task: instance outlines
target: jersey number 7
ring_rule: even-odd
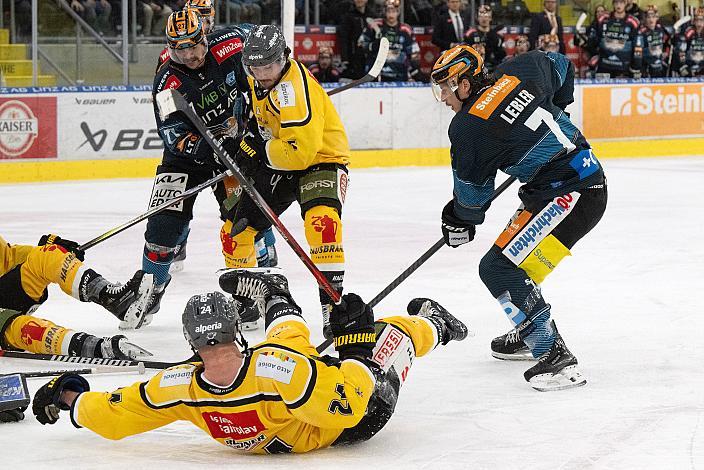
[[[537,107],[533,113],[527,118],[524,124],[533,131],[537,131],[541,123],[544,122],[567,151],[568,153],[575,149],[576,147],[568,138],[564,133],[549,111],[541,107]]]

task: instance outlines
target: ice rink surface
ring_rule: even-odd
[[[374,439],[356,446],[323,450],[306,455],[247,456],[220,445],[187,422],[112,443],[86,430],[74,429],[65,413],[56,425],[43,427],[31,416],[19,424],[0,424],[3,468],[191,468],[223,466],[252,469],[306,468],[545,469],[704,469],[704,316],[699,295],[704,287],[704,239],[702,235],[704,158],[685,159],[605,160],[610,200],[603,220],[543,284],[543,291],[566,343],[579,360],[588,385],[568,391],[542,393],[532,390],[521,376],[530,363],[497,361],[490,356],[490,339],[509,330],[509,323],[478,277],[477,264],[517,207],[517,183],[496,201],[472,243],[454,250],[445,247],[376,307],[377,316],[402,313],[411,297],[432,296],[476,331],[476,337],[440,348],[416,362],[402,391],[394,417]],[[371,299],[440,237],[439,220],[441,208],[451,196],[450,168],[351,170],[351,185],[343,215],[347,266],[345,288]],[[9,242],[33,244],[48,231],[83,243],[146,210],[151,179],[0,186],[0,232]],[[204,191],[197,201],[185,270],[175,276],[151,326],[128,337],[155,353],[156,359],[176,361],[190,356],[181,332],[180,315],[190,295],[217,289],[216,269],[222,266],[218,234],[220,225],[213,196]],[[111,280],[126,281],[141,264],[144,223],[88,251],[86,263]],[[96,305],[79,303],[52,286],[49,299],[36,314],[63,325],[101,335],[117,334],[117,320]],[[321,339],[318,294],[312,277],[279,237],[280,265],[286,269],[294,296],[307,314],[316,345]],[[135,374],[89,377],[93,390],[105,390],[145,379]],[[0,358],[0,372],[49,369],[52,363]],[[305,247],[298,206],[291,207],[282,219]],[[46,380],[30,379],[32,393]],[[250,344],[261,340],[262,332],[251,332]]]

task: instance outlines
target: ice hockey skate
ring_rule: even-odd
[[[520,361],[535,360],[532,355],[528,347],[520,337],[520,333],[516,330],[512,330],[507,333],[493,339],[491,343],[491,353],[493,357],[502,360]]]
[[[125,315],[125,318],[120,323],[119,330],[128,330],[137,329],[149,325],[153,319],[153,315],[159,311],[161,299],[164,295],[166,286],[168,286],[170,279],[164,284],[158,285],[153,285],[153,275],[148,274],[151,280],[148,292],[145,286],[144,293],[140,293],[140,299],[145,299],[140,303],[142,306],[140,310],[134,312],[134,315]]]
[[[152,295],[153,287],[153,275],[140,270],[136,272],[132,278],[125,284],[116,284],[108,283],[101,277],[89,284],[87,289],[96,288],[100,288],[100,292],[94,301],[102,306],[112,313],[121,320],[120,328],[123,329],[122,325],[136,325],[142,318],[147,310],[148,304]]]
[[[122,335],[117,335],[115,336],[103,338],[100,344],[101,357],[103,358],[129,360],[134,360],[153,356],[153,354],[141,347],[128,341],[126,337]]]
[[[448,344],[451,341],[462,341],[468,336],[474,336],[474,333],[470,333],[466,325],[451,314],[447,310],[434,300],[426,298],[415,298],[408,303],[407,311],[410,315],[416,315],[424,317],[431,321],[437,327],[439,334],[439,342],[444,345]]]
[[[567,389],[581,386],[586,384],[586,380],[579,369],[577,359],[568,349],[559,333],[555,328],[556,335],[554,344],[548,351],[539,358],[538,363],[529,369],[523,375],[533,388],[539,391],[554,391]]]
[[[259,328],[259,320],[263,319],[267,300],[273,296],[281,296],[293,303],[288,288],[288,284],[281,268],[275,267],[267,267],[263,268],[238,268],[225,270],[219,279],[220,287],[226,292],[230,293],[240,305],[241,326],[243,330],[254,330]]]

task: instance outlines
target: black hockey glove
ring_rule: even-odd
[[[247,176],[253,175],[262,162],[266,157],[266,153],[265,142],[258,133],[249,132],[245,134],[240,142],[239,149],[236,155],[236,162],[241,171]]]
[[[80,261],[84,261],[85,251],[78,248],[80,247],[79,243],[61,238],[56,235],[52,234],[42,235],[38,243],[38,246],[41,246],[54,244],[60,246],[69,251],[75,254]]]
[[[334,340],[335,348],[338,352],[341,360],[351,357],[367,359],[371,357],[373,349],[376,343],[376,335],[374,325],[374,316],[371,307],[367,304],[356,294],[350,293],[343,296],[339,305],[334,305],[330,318],[330,325]]]
[[[90,390],[89,383],[81,376],[77,374],[67,372],[53,379],[38,390],[33,398],[32,411],[36,418],[42,425],[47,424],[54,424],[59,418],[59,410],[70,410],[70,407],[60,400],[61,394],[64,390],[70,390],[78,393],[82,393]]]
[[[0,422],[6,423],[11,422],[18,422],[23,420],[25,416],[24,417],[24,412],[27,407],[17,408],[17,409],[1,411],[0,414]]]
[[[451,247],[455,248],[461,245],[471,242],[474,238],[476,230],[474,225],[460,219],[454,214],[454,200],[450,200],[443,209],[441,218],[442,218],[441,226],[445,244]]]

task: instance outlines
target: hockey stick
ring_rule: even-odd
[[[424,253],[386,287],[367,304],[373,308],[391,292],[395,289],[432,256],[444,246],[444,237],[436,242]],[[516,177],[512,176],[503,182],[500,186],[496,188],[490,199],[482,207],[483,211],[487,209],[489,205],[515,181]],[[333,343],[333,339],[327,339],[316,348],[316,352],[321,353],[324,351]]]
[[[230,175],[228,171],[216,176],[205,182],[188,190],[156,207],[155,207],[131,220],[120,225],[81,245],[78,250],[86,250],[114,236],[131,227],[155,214],[160,212],[198,193],[204,189],[218,183]]]
[[[389,50],[389,42],[387,38],[383,37],[380,40],[380,44],[377,56],[372,66],[367,74],[361,78],[331,90],[327,94],[330,96],[334,95],[351,88],[373,81],[377,79],[386,61]]]
[[[331,286],[329,282],[282,223],[276,214],[262,197],[254,186],[241,172],[232,158],[216,140],[210,131],[184,98],[177,90],[167,89],[156,94],[156,99],[162,119],[176,112],[182,112],[192,122],[209,145],[213,148],[214,152],[222,162],[232,173],[238,181],[240,185],[266,217],[278,231],[315,278],[320,286],[335,303],[339,302],[340,294]]]
[[[48,371],[26,372],[16,372],[27,378],[50,377],[62,375],[64,373],[72,373],[82,375],[129,373],[134,372],[141,374],[145,374],[145,368],[144,364],[140,362],[138,366],[121,366],[117,367],[111,366],[100,366],[91,368],[75,369],[65,369]]]
[[[674,48],[674,44],[675,36],[677,36],[682,25],[690,21],[692,16],[686,15],[674,23],[673,28],[673,38],[672,38],[668,54],[668,64],[667,68],[666,77],[669,77],[671,71],[671,67]]]
[[[144,213],[129,221],[106,232],[80,246],[79,249],[84,250],[88,249],[118,234],[155,214],[160,212],[198,193],[204,189],[221,181],[228,176],[230,176],[230,172],[228,171],[186,191],[180,195]],[[375,61],[368,74],[361,78],[339,87],[333,89],[327,92],[329,97],[360,85],[377,79],[386,60],[389,50],[389,41],[385,38],[381,38],[379,50]]]
[[[85,365],[92,365],[116,367],[141,367],[151,369],[165,369],[177,365],[201,361],[194,356],[183,361],[173,363],[156,361],[140,361],[116,359],[98,358],[94,358],[75,356],[48,354],[32,353],[24,351],[12,351],[0,350],[0,357],[35,360],[66,363]]]

